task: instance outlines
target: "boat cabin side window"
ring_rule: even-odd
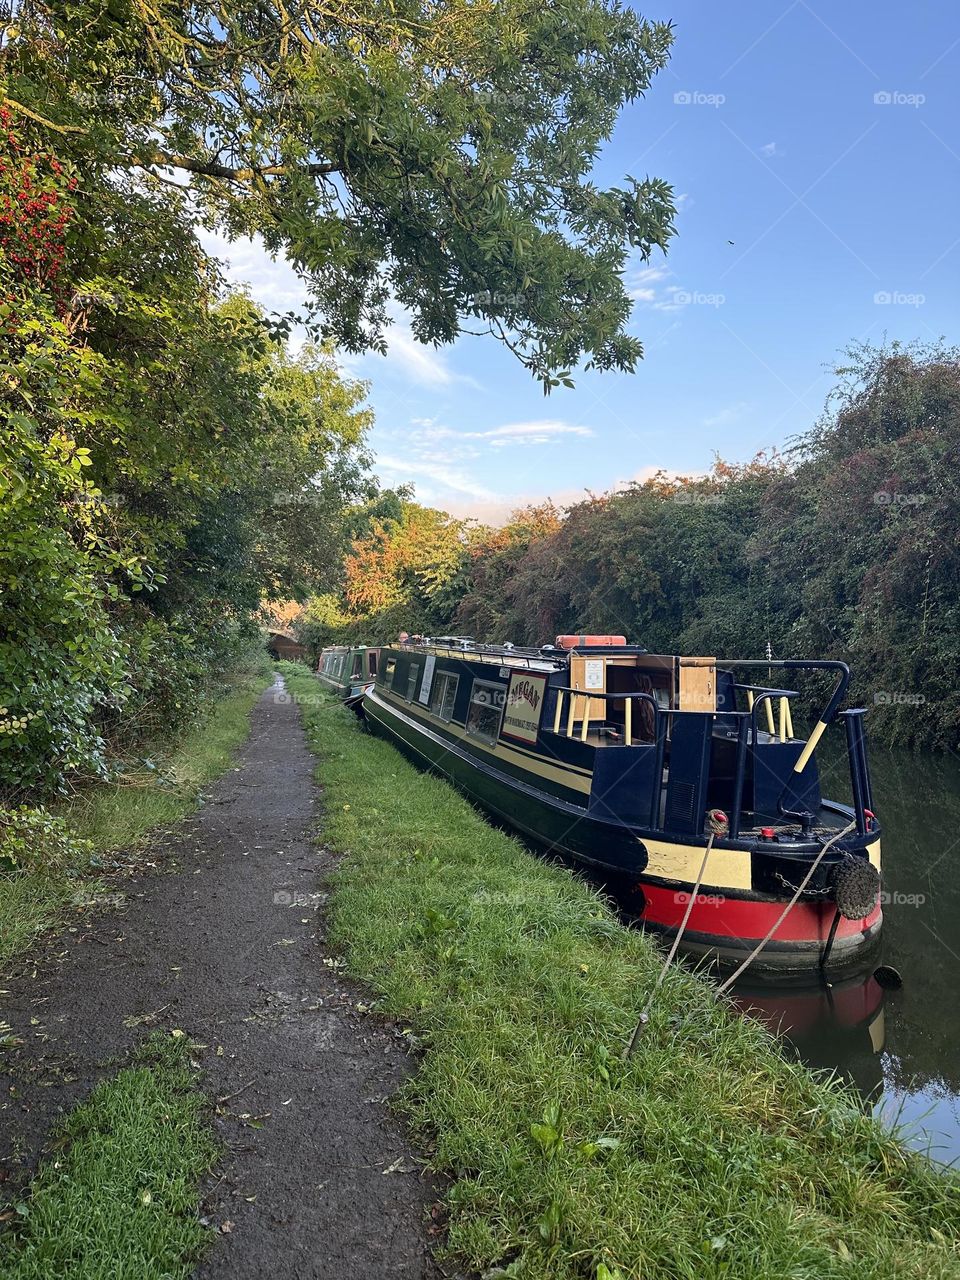
[[[361,651],[354,655],[351,671],[351,679],[360,679],[363,675],[363,655]]]
[[[418,663],[411,663],[409,667],[407,682],[406,699],[410,703],[415,699],[421,671],[422,664]]]
[[[367,655],[368,673],[370,677],[375,677],[378,671],[377,654],[375,651],[368,651]]]
[[[474,679],[471,691],[471,696],[466,723],[467,732],[488,741],[497,741],[503,709],[506,699],[506,685]]]
[[[431,711],[442,719],[448,721],[452,720],[459,678],[457,674],[449,672],[438,672],[434,680],[430,705]]]
[[[384,667],[380,673],[380,682],[387,687],[392,687],[394,680],[397,662],[396,658],[388,658]]]

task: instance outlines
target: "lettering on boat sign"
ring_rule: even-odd
[[[515,671],[511,675],[501,732],[501,736],[532,745],[536,743],[543,705],[547,676]]]
[[[604,664],[602,659],[586,659],[583,667],[584,675],[584,689],[604,691]]]

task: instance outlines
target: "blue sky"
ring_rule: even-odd
[[[681,472],[705,471],[716,453],[739,462],[804,430],[817,419],[833,381],[831,366],[851,340],[955,338],[960,275],[960,147],[956,85],[960,64],[960,22],[953,6],[926,1],[908,7],[888,1],[740,0],[736,5],[660,0],[640,10],[648,17],[675,21],[674,58],[643,100],[627,108],[596,172],[604,184],[649,174],[671,182],[679,198],[678,233],[667,256],[627,275],[636,303],[631,325],[647,351],[635,375],[578,374],[576,389],[555,391],[548,399],[508,352],[490,339],[465,338],[439,351],[417,345],[401,320],[390,333],[390,354],[348,361],[349,370],[368,379],[377,421],[371,441],[383,483],[413,482],[420,500],[456,512],[499,521],[514,505],[548,496],[562,503],[664,469]],[[232,270],[268,308],[294,305],[301,294],[287,265],[272,263],[253,245],[220,247]]]

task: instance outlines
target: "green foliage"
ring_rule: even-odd
[[[0,442],[0,796],[12,801],[62,791],[73,781],[106,777],[110,751],[173,732],[193,717],[204,686],[235,663],[258,634],[250,618],[263,600],[328,586],[345,549],[344,507],[369,495],[363,437],[370,421],[363,385],[341,378],[328,348],[307,347],[295,358],[270,335],[260,312],[243,296],[222,298],[218,269],[199,249],[183,194],[144,189],[139,180],[93,169],[78,183],[69,162],[30,151],[5,108],[0,123],[0,333],[4,343],[0,393],[6,428]]]
[[[620,1054],[663,959],[650,937],[619,925],[604,900],[566,871],[538,859],[485,821],[446,783],[416,771],[390,745],[357,731],[348,712],[317,705],[313,677],[294,667],[283,668],[292,694],[303,694],[302,711],[327,799],[324,839],[344,854],[332,899],[332,929],[352,971],[379,993],[378,1009],[411,1029],[423,1047],[417,1072],[402,1090],[401,1105],[429,1145],[435,1167],[449,1178],[450,1245],[464,1269],[523,1280],[816,1276],[834,1280],[956,1276],[953,1242],[960,1231],[960,1180],[907,1150],[836,1081],[826,1081],[784,1056],[760,1023],[730,1013],[707,982],[680,966],[667,973],[637,1052],[625,1064]]]
[[[11,107],[41,147],[55,146],[81,172],[139,174],[148,203],[159,193],[169,200],[171,171],[190,176],[192,196],[206,219],[237,235],[261,233],[270,251],[285,251],[311,288],[320,332],[348,350],[382,347],[391,296],[412,313],[414,333],[425,343],[450,343],[465,326],[502,338],[546,388],[563,383],[582,358],[598,369],[632,369],[643,350],[628,328],[631,304],[620,275],[630,252],[645,261],[674,234],[672,189],[660,179],[627,177],[621,185],[602,190],[588,175],[625,102],[641,97],[668,59],[673,36],[669,23],[648,21],[613,0],[567,0],[547,6],[527,0],[453,0],[439,8],[403,0],[274,6],[239,0],[229,10],[202,5],[177,9],[128,0],[105,8],[98,0],[81,0],[67,11],[48,0],[33,0],[8,38],[5,61]]]
[[[92,844],[74,834],[64,820],[43,810],[21,806],[14,809],[0,811],[0,874],[12,874],[28,872],[44,875],[59,875],[81,869],[87,865],[92,851]]]

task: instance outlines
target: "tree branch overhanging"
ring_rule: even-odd
[[[135,155],[130,157],[130,164],[136,167],[149,168],[155,166],[162,166],[180,169],[203,176],[237,182],[249,182],[260,178],[298,173],[307,176],[315,177],[340,172],[340,167],[336,163],[316,162],[300,166],[279,165],[240,167],[225,165],[209,159],[202,159],[156,150],[147,155]]]

